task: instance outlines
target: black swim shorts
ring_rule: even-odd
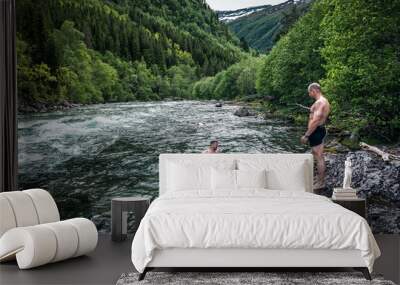
[[[318,126],[312,134],[308,137],[310,147],[314,147],[319,145],[322,144],[327,133],[326,128],[323,126]]]

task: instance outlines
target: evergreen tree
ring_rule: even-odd
[[[247,52],[249,51],[249,46],[245,38],[243,37],[241,37],[240,40],[240,44],[243,50]]]

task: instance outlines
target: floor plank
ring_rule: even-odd
[[[374,235],[377,242],[381,251],[381,257],[377,259],[374,266],[374,270],[379,273],[384,275],[386,279],[391,280],[397,284],[400,284],[400,235],[389,235],[384,234],[380,235]]]

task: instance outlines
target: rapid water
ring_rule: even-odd
[[[212,102],[181,101],[175,102],[126,103],[95,105],[57,112],[23,115],[19,117],[18,131],[19,139],[19,189],[38,188],[48,189],[55,198],[63,219],[78,216],[90,218],[103,230],[109,230],[110,208],[111,198],[121,196],[150,196],[154,197],[158,195],[158,157],[160,153],[198,153],[205,150],[210,140],[216,139],[220,141],[222,152],[264,153],[269,152],[304,152],[305,148],[298,142],[303,130],[290,126],[281,121],[263,119],[255,117],[237,117],[232,114],[239,106],[225,105],[221,108],[216,108]]]

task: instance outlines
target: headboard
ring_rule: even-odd
[[[173,161],[178,161],[187,160],[193,162],[210,162],[210,165],[219,160],[227,160],[238,161],[241,159],[260,159],[272,164],[276,163],[278,161],[284,161],[289,164],[294,163],[299,163],[304,162],[307,171],[305,171],[306,175],[305,179],[306,183],[306,191],[313,193],[313,156],[310,154],[244,154],[235,153],[231,154],[160,154],[159,159],[159,196],[167,192],[167,176],[168,162]]]

